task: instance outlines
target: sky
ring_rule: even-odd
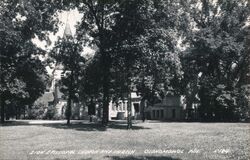
[[[55,42],[58,38],[58,37],[62,37],[63,35],[66,24],[67,22],[70,25],[71,31],[73,35],[75,34],[76,30],[75,26],[77,23],[77,22],[81,20],[82,16],[82,14],[81,14],[75,9],[76,10],[67,11],[63,11],[60,13],[58,13],[59,23],[59,29],[57,33],[55,34],[51,33],[50,32],[49,37],[52,42],[53,43],[49,46],[46,46],[46,41],[41,41],[37,38],[34,38],[32,41],[39,47],[43,49],[48,50],[52,49]]]
[[[40,48],[49,52],[53,47],[58,38],[59,37],[63,37],[64,30],[67,23],[70,25],[70,28],[73,35],[75,35],[76,31],[76,25],[81,19],[83,15],[84,14],[80,14],[77,9],[73,9],[75,10],[65,11],[60,12],[62,13],[58,13],[59,23],[59,29],[57,33],[55,33],[57,34],[49,33],[49,38],[52,43],[50,44],[52,45],[48,45],[46,41],[41,41],[37,38],[32,39],[32,42],[38,46]],[[94,54],[95,51],[88,47],[84,47],[83,55],[84,54],[90,54],[90,55]],[[53,69],[49,67],[46,67],[47,70],[50,75]],[[38,57],[42,60],[46,59],[47,55],[43,56]]]
[[[63,11],[57,14],[60,22],[59,25],[59,29],[57,33],[56,34],[50,33],[49,36],[51,43],[52,41],[51,45],[48,46],[46,42],[47,41],[41,41],[37,38],[35,38],[32,40],[34,44],[35,44],[39,47],[47,51],[50,51],[53,47],[58,38],[59,37],[63,37],[63,35],[66,24],[67,22],[70,26],[70,28],[73,35],[76,33],[76,29],[75,24],[76,26],[77,22],[81,21],[83,14],[80,14],[77,9],[73,9],[75,10],[65,11]],[[83,55],[85,54],[92,55],[96,52],[92,49],[88,47],[84,47]],[[182,50],[186,48],[182,48],[180,45],[181,40],[179,38],[178,43],[178,47]],[[248,20],[248,21],[244,27],[249,26],[250,24],[250,16]],[[46,67],[49,74],[51,74],[52,70],[48,67]],[[45,57],[40,56],[41,60],[42,60],[46,59],[46,55]]]

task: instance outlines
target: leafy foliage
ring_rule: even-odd
[[[207,0],[203,1],[191,1],[189,8],[189,12],[192,26],[190,26],[192,30],[190,36],[190,48],[183,57],[184,74],[186,86],[198,86],[190,88],[195,88],[189,95],[189,102],[198,92],[201,102],[200,113],[202,117],[208,114],[213,115],[210,119],[214,118],[218,120],[217,115],[224,120],[233,119],[234,112],[237,108],[237,104],[235,102],[241,76],[240,73],[246,65],[243,59],[245,59],[246,55],[244,44],[244,34],[246,34],[246,29],[243,27],[247,21],[250,12],[249,7],[249,3],[244,1],[212,1]],[[230,116],[224,119],[222,114],[228,115]],[[220,110],[220,114],[216,111]]]
[[[83,74],[79,74],[82,72],[83,68],[82,68],[85,61],[84,57],[82,56],[81,55],[82,48],[80,44],[71,36],[73,35],[65,35],[65,37],[61,39],[60,38],[52,51],[51,51],[50,55],[54,58],[56,62],[56,67],[58,64],[62,64],[63,68],[63,73],[65,73],[65,75],[60,81],[62,88],[61,86],[61,91],[67,96],[68,102],[68,106],[66,110],[66,115],[68,122],[67,121],[68,125],[70,123],[71,113],[71,106],[72,100],[75,102],[79,100],[79,88],[80,80],[83,78],[79,77]]]
[[[44,65],[37,56],[46,53],[32,43],[32,38],[37,37],[42,40],[47,40],[47,31],[50,30],[56,31],[55,23],[58,21],[51,16],[55,13],[55,8],[54,3],[49,4],[43,1],[31,1],[27,2],[26,0],[20,1],[14,0],[16,1],[1,1],[0,4],[1,11],[0,12],[0,34],[1,38],[0,43],[0,54],[1,83],[0,87],[1,107],[1,121],[4,121],[4,109],[5,101],[13,99],[23,101],[22,103],[29,104],[33,103],[43,92],[45,88],[46,73]]]

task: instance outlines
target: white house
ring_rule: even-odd
[[[111,101],[109,105],[109,119],[122,119],[127,118],[127,112],[128,100],[119,100],[118,103],[115,103]],[[140,117],[141,106],[140,105],[141,97],[134,92],[132,92],[131,95],[131,113],[133,118],[135,119],[139,119]]]
[[[182,96],[166,96],[161,103],[158,103],[152,106],[150,106],[144,111],[146,111],[147,119],[160,120],[182,120],[184,117],[184,111],[183,113],[184,105],[184,97]]]

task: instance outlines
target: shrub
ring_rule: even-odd
[[[30,119],[43,119],[44,115],[45,115],[46,111],[47,108],[45,104],[39,102],[37,103],[33,103],[35,104],[28,109],[28,113],[26,114],[28,114],[27,118]]]

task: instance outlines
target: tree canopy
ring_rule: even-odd
[[[42,1],[19,1],[0,1],[0,37],[1,35],[0,46],[1,84],[0,88],[1,106],[1,121],[4,122],[4,106],[6,100],[21,100],[27,104],[31,104],[44,92],[45,88],[46,72],[44,64],[40,61],[39,56],[46,53],[31,42],[33,38],[37,37],[41,40],[47,40],[47,31],[52,31],[56,32],[57,28],[56,24],[57,20],[53,16],[56,11],[55,4]]]
[[[131,92],[135,91],[141,95],[143,101],[147,100],[151,105],[160,101],[167,95],[185,95],[186,101],[187,118],[190,118],[193,103],[199,103],[198,110],[201,120],[214,120],[225,121],[249,118],[249,106],[248,99],[243,95],[249,92],[245,86],[249,85],[249,50],[248,46],[249,40],[250,2],[243,0],[191,0],[187,1],[179,0],[160,0],[156,1],[146,0],[137,1],[133,0],[94,0],[70,1],[64,0],[47,2],[40,0],[35,1],[19,0],[9,1],[0,1],[0,34],[1,82],[0,89],[2,121],[4,120],[4,108],[6,101],[15,100],[23,104],[32,104],[45,90],[47,78],[45,63],[40,60],[39,56],[47,53],[32,42],[33,37],[49,42],[49,32],[57,32],[59,19],[57,13],[66,10],[76,9],[84,15],[77,26],[75,35],[58,39],[49,55],[58,63],[63,65],[66,76],[61,80],[62,90],[68,98],[68,122],[70,119],[71,101],[85,100],[94,98],[100,100],[103,111],[102,124],[107,125],[109,117],[109,101],[127,98],[129,100]],[[83,47],[95,48],[95,55],[87,61],[82,55]],[[128,116],[128,128],[131,128],[130,116]],[[131,113],[131,106],[128,106],[128,113]]]

